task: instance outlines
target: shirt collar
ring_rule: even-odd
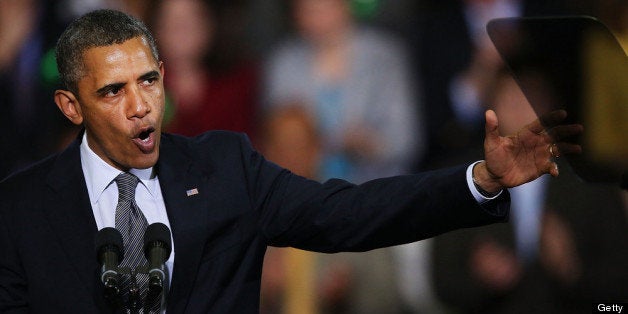
[[[88,188],[90,199],[93,203],[97,203],[103,192],[122,171],[115,168],[104,161],[89,147],[85,131],[82,138],[82,142],[80,146],[80,153],[83,170]],[[154,167],[144,169],[130,169],[129,172],[139,178],[142,184],[152,196],[155,196],[154,190],[157,186],[158,182]]]

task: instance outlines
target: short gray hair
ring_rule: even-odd
[[[146,40],[156,61],[159,60],[158,50],[154,39],[147,27],[139,20],[129,15],[119,11],[102,9],[90,12],[73,21],[64,31],[57,42],[56,51],[56,59],[62,85],[78,97],[78,82],[84,75],[83,53],[91,48],[108,46],[115,44],[121,44],[130,39],[142,37]]]

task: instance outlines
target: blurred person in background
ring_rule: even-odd
[[[500,57],[487,35],[486,25],[492,18],[538,15],[565,14],[576,10],[567,11],[564,1],[520,0],[459,0],[441,1],[425,0],[417,14],[417,22],[405,32],[417,58],[416,71],[423,80],[425,121],[427,137],[426,153],[423,164],[423,168],[432,169],[482,155],[476,144],[483,139],[483,114],[494,91],[499,71],[503,65]]]
[[[55,66],[46,62],[46,57],[51,48],[54,61],[54,41],[50,38],[57,35],[51,25],[56,20],[55,16],[46,14],[53,4],[45,1],[28,0],[24,1],[0,1],[0,128],[3,134],[0,144],[3,148],[0,158],[0,177],[4,177],[11,172],[47,155],[51,152],[57,151],[66,129],[71,129],[66,120],[55,110],[50,96],[56,85],[54,73],[50,73],[48,65]]]
[[[420,35],[415,35],[417,40],[416,48],[419,59],[419,73],[425,78],[424,83],[429,148],[427,154],[425,167],[432,168],[481,153],[474,144],[482,139],[482,121],[485,103],[493,87],[496,71],[502,62],[486,33],[484,27],[491,18],[521,16],[521,0],[460,0],[458,1],[432,2],[421,14],[423,18],[418,28]]]
[[[376,30],[358,26],[352,18],[348,0],[295,0],[290,2],[297,36],[284,42],[271,54],[267,67],[265,86],[265,102],[270,106],[286,103],[293,99],[303,101],[315,116],[322,137],[323,153],[323,163],[320,175],[321,179],[334,176],[361,182],[377,176],[397,174],[403,172],[422,147],[422,134],[414,118],[416,93],[412,88],[412,80],[408,70],[407,56],[399,42]]]
[[[304,105],[298,102],[294,102],[289,104],[279,106],[266,114],[267,118],[262,120],[261,149],[265,157],[298,175],[313,179],[317,178],[321,160],[321,141],[319,132],[316,126],[315,120],[312,114],[306,110]]]
[[[409,72],[409,61],[404,46],[395,38],[377,29],[358,24],[351,13],[352,2],[345,0],[296,0],[288,2],[296,31],[296,36],[281,43],[269,57],[265,79],[265,103],[270,110],[287,103],[300,102],[314,119],[320,138],[321,161],[314,178],[321,180],[336,177],[361,182],[381,176],[395,175],[409,171],[417,158],[422,155],[424,136],[420,126],[421,116],[420,103],[413,79]],[[324,313],[399,313],[409,310],[410,305],[403,299],[403,288],[417,287],[416,282],[405,284],[401,280],[428,282],[421,274],[427,273],[419,266],[421,258],[426,258],[427,254],[419,252],[429,244],[425,242],[394,248],[374,251],[363,254],[342,254],[331,256],[318,256],[319,280],[319,306]],[[424,293],[408,293],[413,303],[423,295],[429,295],[429,290]]]
[[[266,118],[262,119],[261,134],[261,151],[267,159],[272,161],[296,174],[312,179],[316,178],[320,164],[321,152],[320,137],[313,117],[301,103],[294,102],[285,105],[279,106],[267,114]],[[265,256],[264,267],[262,278],[261,313],[280,313],[309,314],[320,313],[317,295],[318,295],[316,277],[315,253],[291,248],[269,248]]]
[[[242,3],[238,2],[227,2],[204,0],[175,0],[173,1],[160,1],[153,9],[151,20],[163,60],[168,66],[168,75],[165,80],[166,88],[173,102],[171,108],[170,115],[165,122],[165,128],[170,132],[191,136],[196,135],[208,130],[217,129],[245,132],[254,138],[256,104],[258,79],[255,65],[245,59],[244,47],[232,44],[238,41],[237,30],[232,29],[237,25]],[[236,15],[236,21],[228,21]]]
[[[17,151],[23,151],[24,142],[21,132],[24,128],[19,127],[19,123],[30,117],[30,111],[19,120],[20,111],[28,111],[32,103],[26,99],[20,99],[19,89],[24,85],[31,85],[32,83],[29,79],[33,73],[34,69],[25,69],[26,65],[21,60],[28,61],[29,45],[33,40],[38,18],[37,9],[37,1],[0,1],[0,127],[4,136],[0,139],[0,143],[3,148],[2,154],[0,154],[0,177],[4,177],[20,163]],[[33,67],[32,63],[27,67]]]
[[[544,176],[526,184],[510,189],[513,212],[509,223],[481,228],[470,229],[439,236],[435,240],[434,253],[435,283],[439,297],[457,313],[571,313],[589,311],[591,303],[606,300],[622,300],[628,293],[628,272],[625,267],[628,262],[628,227],[624,205],[621,201],[621,191],[616,187],[587,184],[578,179],[565,163],[561,163],[561,177],[554,180]],[[498,76],[492,103],[499,118],[501,133],[516,130],[528,120],[537,117],[516,83],[503,69]]]

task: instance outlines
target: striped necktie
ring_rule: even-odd
[[[124,258],[119,267],[126,267],[132,270],[132,275],[122,275],[121,289],[123,300],[128,307],[138,309],[142,307],[142,301],[145,297],[147,289],[148,276],[145,274],[138,274],[134,277],[137,279],[137,285],[132,285],[134,280],[133,276],[137,267],[146,265],[147,261],[143,253],[143,237],[148,224],[146,219],[135,200],[135,191],[140,179],[130,173],[124,172],[119,175],[114,179],[117,183],[119,195],[115,216],[115,226],[122,234],[124,246]],[[131,292],[130,290],[134,288],[138,288]]]

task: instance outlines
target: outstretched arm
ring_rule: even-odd
[[[557,177],[559,173],[557,165],[553,160],[563,154],[580,153],[582,148],[578,145],[560,141],[582,132],[582,126],[577,124],[567,125],[560,124],[568,114],[562,110],[552,111],[520,129],[515,135],[501,136],[498,131],[498,120],[494,111],[490,110],[485,112],[486,122],[486,134],[484,144],[485,161],[476,165],[473,170],[474,182],[487,192],[496,192],[502,189],[517,186],[531,181],[546,173]]]

